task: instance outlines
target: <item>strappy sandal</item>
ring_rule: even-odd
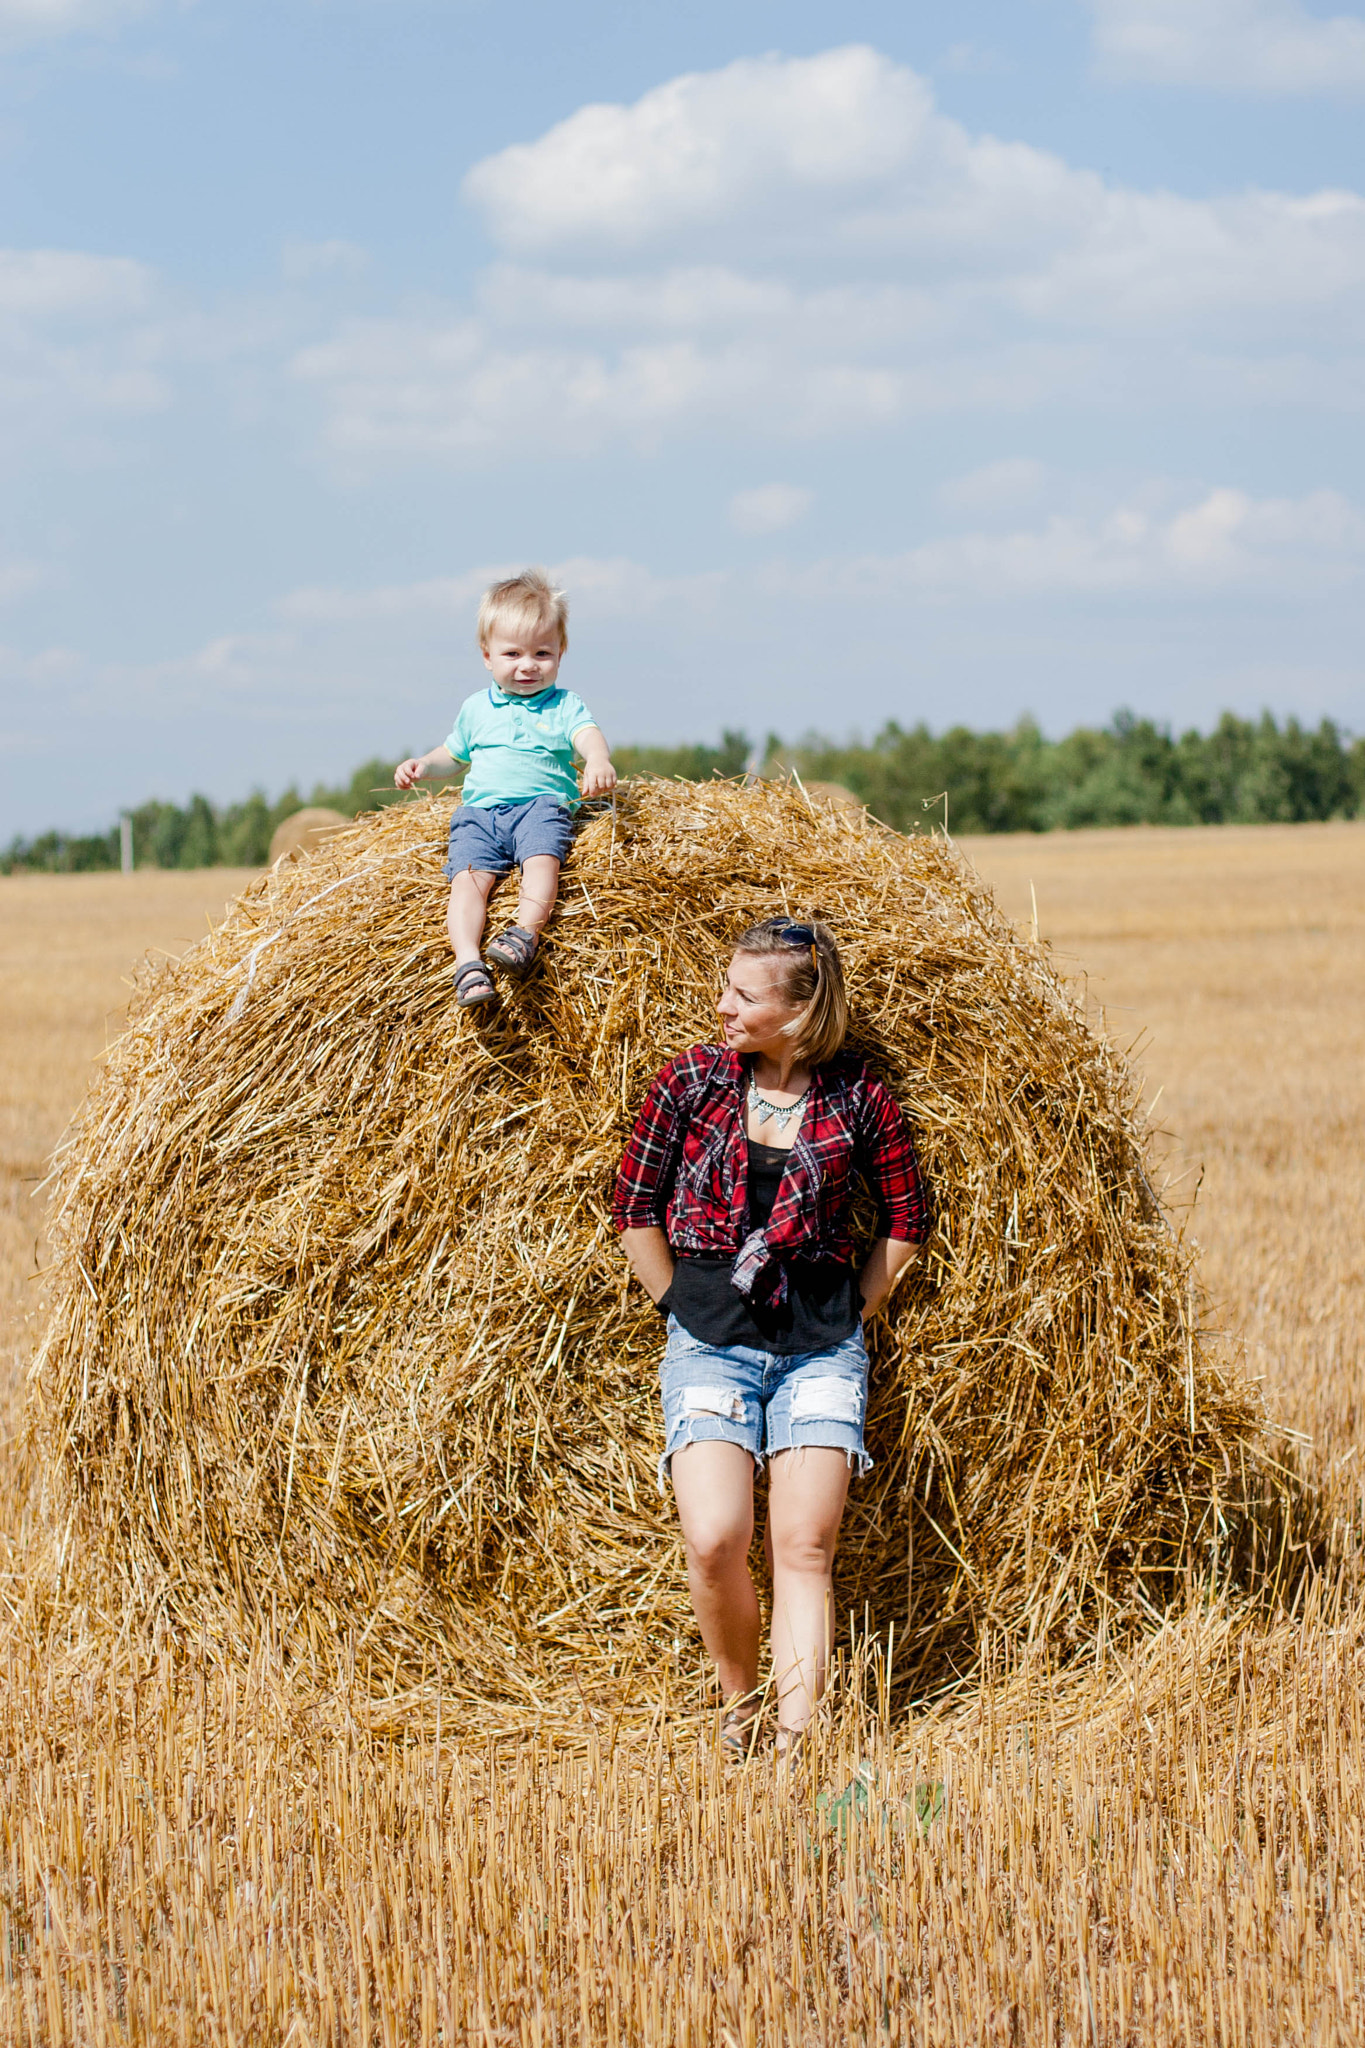
[[[515,924],[488,944],[485,950],[488,959],[500,967],[518,973],[526,972],[533,960],[538,946],[537,934],[524,927]]]
[[[754,1751],[758,1730],[759,1717],[756,1712],[746,1716],[738,1709],[732,1709],[723,1716],[720,1724],[719,1743],[723,1760],[731,1767],[741,1766],[748,1762]]]
[[[471,1008],[497,999],[497,991],[483,961],[479,960],[466,963],[456,969],[453,979],[456,1003],[460,1008]]]
[[[810,1729],[808,1725],[798,1730],[778,1729],[775,1745],[775,1760],[777,1776],[780,1782],[792,1783],[796,1780],[808,1755]]]

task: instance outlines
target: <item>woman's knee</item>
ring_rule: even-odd
[[[707,1580],[724,1580],[745,1567],[752,1534],[752,1526],[729,1520],[704,1520],[699,1524],[684,1528],[689,1565]]]
[[[832,1569],[838,1532],[828,1532],[799,1526],[775,1529],[770,1526],[768,1539],[769,1553],[774,1572],[803,1576],[827,1576]]]

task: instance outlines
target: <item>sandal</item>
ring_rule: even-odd
[[[497,999],[497,992],[482,959],[466,963],[456,969],[453,979],[457,1005],[462,1008],[471,1008]]]
[[[810,1728],[808,1724],[797,1731],[779,1727],[775,1744],[776,1773],[779,1781],[790,1783],[796,1779],[807,1757]]]
[[[525,972],[534,959],[538,944],[537,934],[522,926],[514,925],[488,944],[485,950],[489,960],[502,968],[518,973]]]
[[[719,1746],[724,1763],[732,1767],[741,1766],[748,1762],[754,1751],[760,1718],[756,1712],[746,1716],[737,1707],[723,1714],[720,1725]]]

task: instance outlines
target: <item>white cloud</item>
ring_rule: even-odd
[[[162,363],[164,336],[156,316],[154,275],[134,261],[59,250],[21,251],[0,249],[0,406],[20,433],[47,423],[66,429],[77,415],[146,413],[167,403],[169,394]]]
[[[276,602],[277,615],[303,629],[367,623],[421,625],[432,621],[444,629],[452,620],[473,630],[479,597],[491,583],[525,565],[507,559],[434,579],[362,589],[310,586],[288,593]],[[678,577],[662,576],[625,557],[577,556],[549,565],[555,582],[569,591],[574,623],[583,615],[595,618],[644,616],[665,603],[702,601],[726,587],[729,572],[717,571]]]
[[[737,532],[747,536],[762,536],[788,528],[805,516],[814,502],[814,492],[808,488],[777,482],[740,491],[730,499],[728,509],[729,522]]]
[[[1005,74],[1012,68],[1009,60],[1000,48],[966,39],[950,45],[932,68],[939,73],[971,75]]]
[[[57,318],[73,321],[103,321],[144,311],[152,292],[152,275],[144,266],[129,259],[93,256],[79,251],[0,249],[0,328],[24,319]]]
[[[629,107],[585,107],[538,140],[488,157],[466,176],[464,191],[504,250],[539,257],[555,272],[592,260],[609,273],[556,286],[512,273],[494,293],[504,319],[519,295],[530,315],[659,325],[766,316],[773,297],[816,271],[827,294],[842,283],[890,286],[900,309],[961,319],[985,307],[1100,329],[1263,308],[1276,318],[1365,287],[1365,199],[1350,191],[1300,197],[1254,192],[1209,201],[1119,187],[1040,148],[971,134],[936,109],[923,79],[873,50],[857,46],[806,59],[764,58],[670,81]]]
[[[507,332],[569,329],[576,333],[637,329],[658,334],[725,332],[736,328],[789,323],[799,307],[799,294],[785,281],[771,277],[753,278],[725,266],[673,267],[662,272],[580,276],[499,263],[486,272],[478,288],[478,310],[489,324]]]
[[[930,541],[896,555],[835,559],[810,565],[791,578],[792,592],[813,599],[867,599],[915,594],[946,599],[1000,600],[1071,593],[1113,597],[1132,593],[1199,594],[1252,585],[1259,591],[1297,595],[1358,580],[1365,574],[1365,514],[1335,491],[1321,490],[1297,499],[1255,499],[1234,488],[1217,487],[1162,517],[1137,500],[1090,517],[1055,515],[1040,526],[1006,533],[976,532]]]
[[[938,490],[939,501],[951,511],[991,515],[1016,510],[1035,501],[1044,487],[1048,471],[1042,463],[1030,458],[1003,458],[945,482]]]
[[[0,605],[11,603],[21,599],[47,581],[47,573],[39,563],[30,560],[18,559],[0,563]]]
[[[327,439],[343,455],[399,454],[458,457],[532,443],[562,452],[587,453],[614,442],[652,449],[662,435],[710,427],[796,435],[825,434],[895,419],[912,408],[914,377],[888,365],[803,357],[785,338],[742,332],[707,343],[697,337],[613,339],[603,347],[526,345],[471,320],[448,322],[351,320],[330,341],[301,350],[294,359],[294,374],[319,390],[327,409]],[[966,363],[955,374],[970,379]]]
[[[0,0],[0,46],[82,31],[94,31],[117,26],[149,11],[157,0]]]
[[[315,240],[289,239],[284,243],[281,255],[281,272],[288,283],[304,283],[321,276],[356,277],[368,267],[369,254],[361,245],[342,239]]]
[[[327,624],[427,617],[445,619],[472,613],[483,591],[494,580],[513,573],[518,565],[503,563],[469,571],[457,576],[440,577],[402,585],[386,585],[358,591],[326,586],[306,586],[289,593],[277,601],[275,608],[279,616],[294,622]]]
[[[476,165],[464,179],[464,195],[484,213],[498,242],[518,252],[547,252],[571,243],[620,251],[652,247],[669,232],[712,226],[774,198],[784,213],[793,193],[817,203],[834,195],[850,199],[893,176],[934,120],[929,90],[914,73],[861,46],[806,59],[744,59],[715,72],[683,75],[651,91],[632,106],[592,105],[580,109],[535,143],[508,148]]]
[[[1202,200],[1114,185],[1043,150],[970,133],[937,111],[922,78],[861,46],[803,59],[763,58],[673,80],[630,106],[588,106],[541,137],[476,164],[463,188],[504,252],[481,279],[471,308],[347,322],[295,355],[293,372],[319,395],[328,443],[351,460],[390,454],[460,460],[510,444],[584,454],[615,443],[653,450],[667,437],[709,431],[786,439],[856,433],[955,408],[1019,410],[1036,404],[1289,403],[1359,407],[1365,400],[1358,345],[1365,337],[1365,197],[1354,191],[1256,192]]]
[[[676,608],[686,606],[690,615],[721,597],[731,582],[728,570],[705,571],[681,575],[659,574],[625,557],[576,556],[551,564],[554,579],[569,591],[575,619],[636,619],[654,614],[662,607]]]
[[[1365,90],[1365,18],[1347,12],[1328,17],[1312,14],[1297,0],[1089,0],[1095,18],[1094,47],[1103,68],[1112,75],[1154,82],[1184,84],[1273,95],[1358,93]]]
[[[5,423],[7,455],[23,442],[37,448],[40,461],[71,449],[105,458],[110,424],[167,409],[196,370],[212,381],[214,405],[231,407],[233,418],[259,417],[267,382],[275,384],[302,334],[318,326],[317,300],[302,291],[193,303],[140,261],[74,250],[0,248],[0,417]],[[347,245],[323,245],[322,264],[344,271]]]
[[[921,417],[957,412],[1020,412],[1048,404],[1134,409],[1170,400],[1215,407],[1299,404],[1357,411],[1365,407],[1365,375],[1343,329],[1324,356],[1307,347],[1234,350],[1173,334],[1164,346],[1151,329],[1107,336],[1071,332],[1065,322],[1009,318],[925,321],[918,307],[879,287],[867,287],[868,320],[855,317],[860,295],[852,286],[835,295],[788,292],[790,319],[750,319],[668,335],[642,329],[561,335],[549,344],[471,317],[347,320],[329,339],[297,351],[291,371],[322,403],[326,442],[347,460],[397,456],[459,461],[528,445],[578,456],[621,445],[652,453],[670,439],[700,433],[787,441],[860,434]],[[829,297],[839,297],[851,317],[834,319]]]
[[[1206,595],[1250,584],[1268,593],[1319,591],[1365,578],[1365,513],[1336,491],[1322,489],[1297,498],[1257,498],[1230,486],[1214,486],[1193,497],[1156,479],[1121,502],[1080,514],[1060,514],[1004,533],[985,529],[936,537],[897,554],[829,557],[801,566],[782,561],[668,577],[626,557],[574,557],[551,564],[551,573],[570,593],[575,623],[646,616],[664,606],[723,605],[738,592],[822,602],[910,595],[971,603],[1062,594],[1123,595],[1137,592]],[[289,626],[306,635],[371,623],[376,629],[472,627],[479,596],[490,582],[519,564],[492,562],[441,578],[359,589],[308,587],[281,597],[274,610]],[[228,650],[255,644],[240,638],[217,643]],[[210,659],[207,649],[194,658],[201,673]]]

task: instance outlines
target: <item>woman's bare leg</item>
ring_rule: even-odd
[[[771,1458],[767,1546],[773,1577],[772,1651],[780,1730],[793,1733],[807,1726],[824,1686],[833,1630],[832,1568],[849,1481],[849,1466],[844,1450],[822,1447],[798,1447]]]
[[[716,1665],[725,1701],[753,1693],[757,1686],[760,1620],[757,1597],[747,1562],[754,1524],[753,1495],[754,1462],[750,1453],[734,1443],[696,1442],[673,1454],[671,1475],[687,1552],[689,1585],[693,1606],[707,1649]]]
[[[452,881],[447,917],[449,939],[459,966],[481,958],[481,945],[486,921],[488,900],[500,877],[484,871],[466,869],[456,874]]]

